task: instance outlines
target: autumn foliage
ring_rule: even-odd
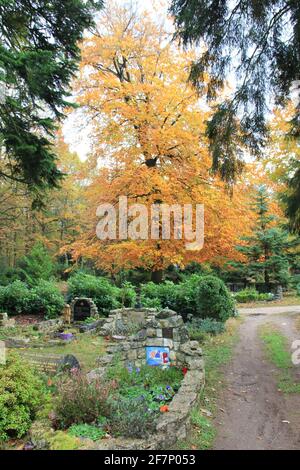
[[[167,32],[153,21],[147,13],[140,16],[128,9],[112,7],[107,9],[98,25],[98,33],[85,39],[81,46],[83,57],[79,76],[76,85],[77,101],[81,109],[77,111],[78,129],[81,122],[89,122],[91,127],[92,152],[89,158],[85,177],[87,206],[84,233],[72,247],[74,256],[94,259],[98,267],[114,272],[122,268],[142,267],[152,271],[158,271],[172,264],[183,266],[193,259],[200,262],[211,260],[221,264],[225,259],[237,257],[234,246],[250,221],[251,217],[248,202],[249,189],[246,182],[239,182],[232,196],[222,181],[210,173],[211,161],[205,136],[205,122],[210,116],[210,111],[188,82],[189,67],[194,54],[182,51]],[[201,251],[187,251],[184,240],[127,240],[101,241],[96,237],[97,207],[105,202],[117,205],[120,196],[127,196],[129,204],[140,203],[149,206],[155,203],[178,204],[205,204],[205,245]]]

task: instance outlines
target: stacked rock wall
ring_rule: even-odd
[[[118,358],[122,361],[138,367],[146,363],[146,347],[168,347],[170,362],[175,365],[182,366],[186,366],[190,369],[196,369],[203,370],[202,352],[197,341],[190,341],[188,331],[184,324],[182,317],[172,310],[165,309],[158,312],[153,309],[120,309],[111,312],[106,322],[99,332],[104,336],[111,336],[116,342],[108,347],[106,356],[100,358],[99,363],[100,366],[110,363],[115,355],[118,354]],[[118,336],[130,331],[134,324],[137,330],[134,334],[124,336]]]

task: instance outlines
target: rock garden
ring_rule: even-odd
[[[55,295],[43,296],[40,312],[30,314],[30,307],[22,296],[31,294],[33,300],[38,295],[19,281],[2,289],[1,310],[7,310],[0,315],[0,340],[6,361],[0,363],[0,446],[5,449],[51,450],[95,449],[168,449],[187,437],[191,427],[190,415],[204,387],[205,369],[201,343],[204,335],[223,332],[225,319],[235,314],[234,303],[224,284],[214,277],[193,275],[179,285],[169,281],[159,285],[144,283],[137,289],[128,284],[119,289],[105,278],[78,273],[71,276],[63,292],[55,285],[44,284],[44,292],[55,289]],[[197,306],[199,298],[210,316],[206,318]],[[18,309],[18,305],[26,305],[25,313]]]

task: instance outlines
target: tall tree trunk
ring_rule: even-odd
[[[158,284],[162,283],[163,279],[163,270],[158,270],[156,271],[152,271],[151,276],[151,281],[157,284]]]

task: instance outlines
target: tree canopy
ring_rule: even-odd
[[[93,13],[104,5],[102,0],[50,0],[0,0],[0,174],[0,178],[25,183],[31,190],[57,186],[61,177],[61,172],[57,169],[55,152],[52,147],[51,138],[55,125],[63,116],[63,110],[67,106],[68,86],[76,70],[80,55],[78,44],[85,30],[93,25]]]
[[[112,8],[105,11],[98,26],[99,33],[84,40],[82,47],[82,57],[81,72],[76,84],[77,100],[81,107],[78,111],[77,124],[90,122],[93,152],[88,162],[86,197],[87,201],[86,232],[73,246],[75,256],[82,256],[95,260],[98,268],[116,272],[122,268],[142,267],[153,272],[164,269],[171,264],[184,265],[194,259],[203,261],[214,258],[222,259],[233,254],[233,247],[240,233],[244,233],[249,212],[246,202],[247,192],[244,185],[240,184],[241,191],[231,199],[220,177],[210,175],[210,158],[204,133],[205,123],[210,111],[201,105],[197,92],[188,82],[188,69],[194,53],[185,54],[171,41],[171,37],[146,14],[142,17],[134,11],[123,8]],[[149,209],[154,204],[194,204],[205,204],[205,248],[200,252],[186,251],[184,240],[151,239],[103,241],[96,238],[95,229],[97,223],[96,210],[100,203],[109,203],[118,208],[119,196],[127,196],[129,205],[140,203]]]
[[[280,284],[287,285],[290,279],[290,269],[293,264],[298,267],[297,262],[299,262],[299,239],[289,235],[289,233],[280,227],[280,222],[276,216],[272,212],[271,205],[272,199],[265,186],[260,186],[254,197],[253,209],[256,215],[256,223],[250,236],[241,237],[242,244],[236,247],[239,252],[243,254],[244,260],[237,263],[231,263],[239,273],[240,277],[247,282],[263,282],[268,289],[273,284]]]
[[[201,89],[208,73],[209,79],[207,95],[209,100],[215,100],[217,91],[223,88],[230,73],[235,72],[236,86],[232,94],[222,101],[215,102],[214,114],[208,123],[207,129],[213,161],[213,169],[219,172],[226,181],[233,185],[236,176],[243,168],[242,149],[246,147],[256,154],[261,153],[268,131],[267,122],[271,104],[284,105],[289,98],[293,87],[299,97],[300,91],[300,4],[298,0],[239,0],[233,2],[229,0],[172,0],[171,11],[174,16],[178,34],[186,45],[194,43],[200,46],[201,52],[193,64],[190,77],[194,84]],[[299,211],[300,170],[299,165],[290,181],[290,190],[288,208],[288,214],[300,229]],[[296,100],[295,112],[291,118],[288,132],[292,137],[300,139],[300,99]]]

